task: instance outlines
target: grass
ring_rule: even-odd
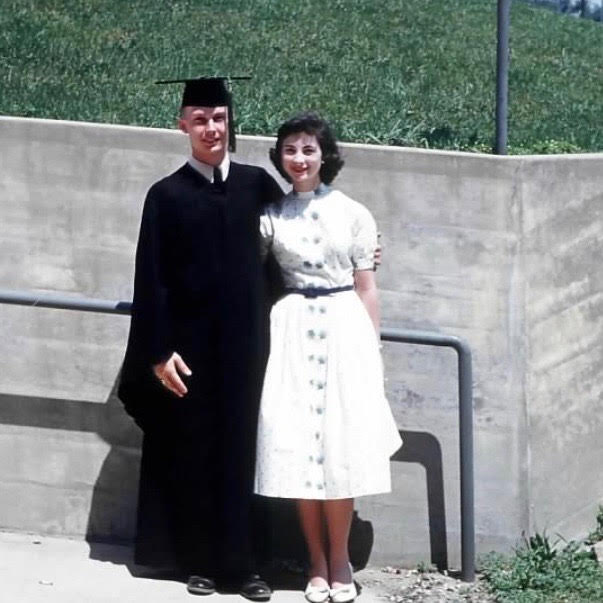
[[[252,74],[254,81],[236,84],[238,130],[248,134],[273,134],[282,120],[301,109],[314,108],[334,122],[341,140],[438,148],[488,150],[494,137],[494,86],[496,55],[496,0],[306,0],[302,2],[287,0],[132,0],[126,4],[115,0],[3,0],[0,16],[0,114],[166,127],[174,127],[179,94],[176,87],[154,86],[155,79],[209,74]],[[510,80],[510,152],[603,151],[603,97],[601,93],[603,28],[599,23],[568,18],[516,1],[512,11],[512,68]]]
[[[592,603],[603,601],[603,570],[599,565],[592,550],[577,542],[566,543],[561,540],[554,544],[545,534],[536,534],[525,541],[524,545],[516,550],[513,556],[507,557],[497,554],[491,554],[485,557],[482,564],[482,573],[490,588],[500,603]]]

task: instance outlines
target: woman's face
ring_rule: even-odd
[[[281,152],[281,161],[283,168],[290,178],[295,190],[301,192],[310,191],[316,189],[320,183],[320,171],[322,160],[322,152],[315,135],[310,135],[304,132],[290,134],[283,141]]]

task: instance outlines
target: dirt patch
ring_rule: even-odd
[[[494,602],[495,598],[489,592],[482,580],[478,577],[474,583],[464,582],[452,575],[435,571],[420,571],[388,566],[389,567],[368,567],[354,574],[355,579],[363,588],[366,594],[371,594],[373,598],[394,603],[412,602],[433,603],[458,602],[485,603]]]

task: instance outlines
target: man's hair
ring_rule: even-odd
[[[281,158],[284,139],[292,134],[303,133],[315,136],[322,152],[322,163],[319,174],[321,182],[329,184],[333,181],[344,163],[339,151],[333,132],[327,122],[314,112],[303,112],[284,122],[280,127],[277,134],[276,146],[270,149],[269,155],[272,162],[280,174],[290,183],[291,179],[283,168]]]

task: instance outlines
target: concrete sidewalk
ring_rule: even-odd
[[[90,544],[84,541],[0,532],[0,601],[10,603],[133,603],[188,603],[202,601],[209,603],[242,603],[246,600],[235,594],[216,594],[204,597],[196,597],[187,593],[183,583],[172,579],[160,579],[150,577],[143,567],[133,565],[131,549],[125,546],[101,544]],[[303,603],[304,599],[301,590],[276,590],[271,600],[274,603]],[[365,588],[358,600],[362,603],[375,603],[383,600]],[[361,583],[361,572],[356,576]]]

